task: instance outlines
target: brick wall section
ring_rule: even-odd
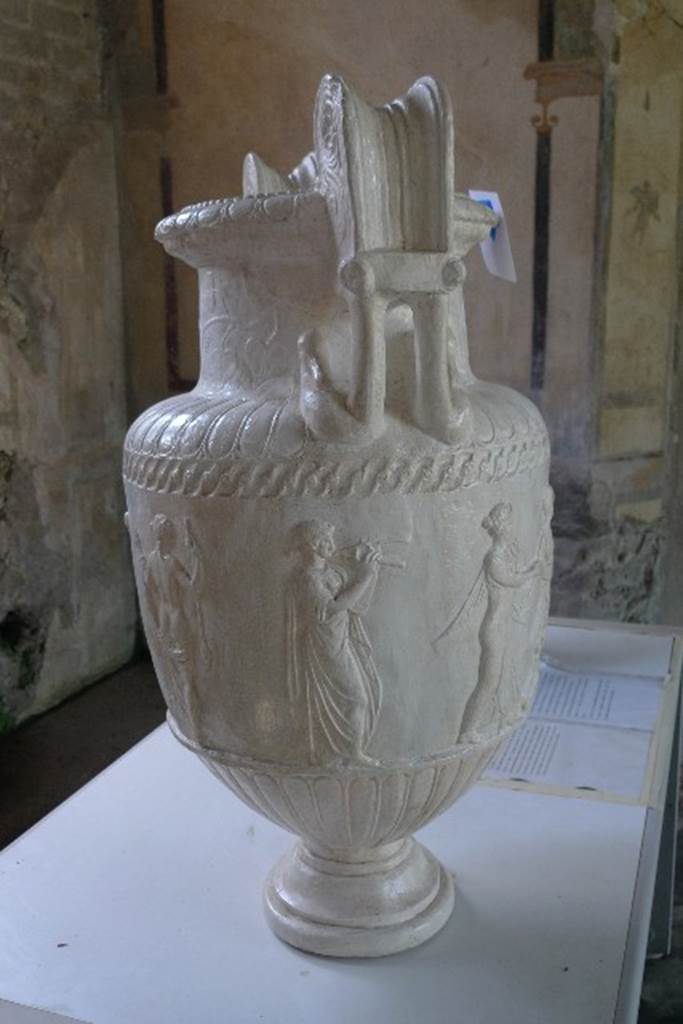
[[[117,188],[110,100],[98,6],[89,0],[0,0],[0,731],[54,703],[128,659],[133,643],[135,611],[119,481],[119,451],[126,422]]]

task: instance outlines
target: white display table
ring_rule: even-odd
[[[260,909],[260,888],[267,871],[293,839],[243,805],[161,727],[0,854],[0,1024],[57,1020],[11,1004],[23,1004],[96,1024],[454,1024],[600,1024],[635,1021],[649,926],[679,690],[680,649],[669,634],[555,626],[549,630],[548,653],[551,663],[570,670],[637,676],[656,689],[658,712],[650,737],[642,791],[636,797],[491,776],[421,833],[421,838],[456,876],[456,910],[445,929],[421,948],[380,960],[343,961],[310,956],[285,946],[270,933]],[[669,876],[659,883],[660,927],[667,928]]]

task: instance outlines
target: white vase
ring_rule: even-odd
[[[453,192],[453,122],[448,97],[432,78],[419,79],[404,97],[380,109],[368,107],[341,79],[327,76],[321,83],[314,118],[315,148],[290,175],[281,176],[252,154],[245,161],[244,197],[200,203],[162,221],[156,235],[168,251],[199,270],[201,374],[196,388],[147,410],[128,431],[124,469],[132,546],[145,630],[175,735],[246,803],[302,839],[273,870],[265,886],[266,915],[276,934],[301,949],[338,956],[378,956],[419,944],[445,924],[455,901],[451,876],[411,834],[447,807],[475,781],[501,742],[522,721],[534,693],[547,606],[552,556],[548,437],[535,406],[514,391],[476,380],[469,367],[463,302],[464,256],[496,223],[491,210]]]

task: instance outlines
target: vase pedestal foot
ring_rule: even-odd
[[[374,957],[399,952],[421,944],[443,927],[452,912],[454,901],[453,879],[432,854],[411,837],[372,849],[357,851],[325,851],[300,842],[275,865],[265,884],[264,899],[267,920],[278,937],[304,951],[335,957]]]

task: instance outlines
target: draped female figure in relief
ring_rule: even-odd
[[[554,508],[554,493],[552,487],[547,486],[544,491],[541,504],[542,512],[542,529],[536,557],[538,578],[548,585],[551,581],[553,569],[553,539],[551,526]],[[535,639],[534,657],[539,657],[542,651],[548,615],[550,599],[550,591],[548,587],[540,589],[532,611],[530,636]]]
[[[310,763],[376,763],[365,753],[376,725],[382,698],[382,685],[374,662],[371,645],[361,617],[368,608],[377,582],[381,551],[369,542],[360,542],[352,550],[355,569],[351,575],[335,558],[334,527],[328,523],[313,521],[299,524],[302,564],[290,588],[287,611],[287,679],[290,700],[296,705],[302,698],[306,712]]]
[[[198,591],[201,580],[201,562],[188,520],[185,520],[184,550],[175,523],[163,514],[156,514],[150,523],[155,546],[150,554],[141,558],[145,597],[154,635],[158,642],[158,654],[178,692],[183,695],[186,715],[193,730],[197,723],[197,701],[193,677],[193,664],[200,659],[206,665],[208,661],[208,652]]]
[[[508,502],[500,502],[491,509],[481,524],[491,538],[491,544],[483,559],[482,566],[465,600],[435,641],[435,646],[443,641],[458,624],[466,624],[483,601],[486,606],[478,633],[480,648],[477,684],[466,705],[459,733],[459,741],[476,741],[488,726],[503,719],[505,715],[500,699],[506,656],[509,624],[513,617],[513,605],[520,588],[537,574],[538,556],[528,566],[522,566],[519,548],[514,532],[512,505]]]
[[[520,565],[521,557],[518,544],[513,531],[512,507],[509,502],[501,502],[494,506],[481,523],[490,536],[492,543],[484,558],[482,569],[483,590],[486,597],[486,608],[479,631],[480,655],[477,686],[468,701],[461,725],[460,740],[475,740],[483,729],[495,721],[504,718],[504,710],[499,700],[505,666],[509,625],[512,615],[514,598],[519,589],[534,576],[537,570],[537,558],[525,567]]]

